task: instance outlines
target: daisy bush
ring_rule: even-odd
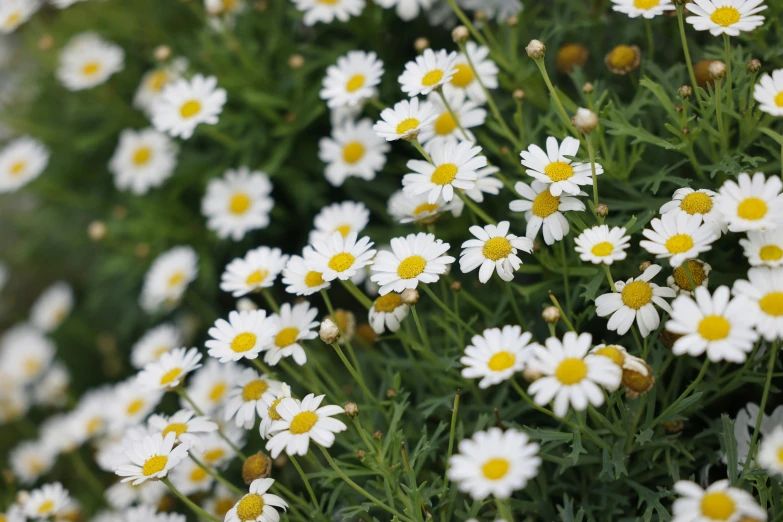
[[[783,2],[774,0],[0,0],[0,522],[76,522],[481,521],[783,522],[783,379]]]

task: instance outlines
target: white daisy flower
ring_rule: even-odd
[[[115,184],[118,190],[130,190],[133,194],[140,195],[145,194],[152,188],[159,186],[172,175],[177,163],[178,147],[168,136],[153,129],[149,128],[138,131],[127,129],[121,133],[118,145],[109,164],[109,168],[113,175]]]
[[[769,74],[764,74],[754,88],[753,95],[755,100],[759,102],[759,109],[764,112],[779,117],[783,116],[783,69],[778,69]]]
[[[502,221],[496,225],[472,226],[469,230],[478,239],[471,239],[463,243],[460,255],[460,268],[463,273],[467,273],[479,268],[479,281],[486,284],[494,272],[504,281],[511,281],[514,277],[514,272],[521,266],[522,261],[517,254],[519,250],[529,253],[533,251],[533,241],[525,237],[519,237],[508,233],[510,225],[509,221]]]
[[[365,99],[373,97],[377,93],[376,86],[379,85],[384,72],[383,63],[374,52],[368,52],[353,50],[338,58],[336,65],[329,66],[326,71],[326,75],[323,80],[323,87],[320,93],[320,97],[325,100],[330,109],[347,106],[357,106]]]
[[[3,392],[0,396],[0,420],[3,424],[10,423],[23,417],[31,407],[29,395],[22,388],[14,387],[9,390]],[[8,377],[4,373],[2,377]]]
[[[493,175],[501,171],[497,166],[488,166],[476,171],[477,177],[473,188],[463,191],[466,196],[479,203],[484,202],[484,193],[492,195],[498,195],[504,183]]]
[[[402,91],[406,93],[411,97],[428,94],[451,80],[456,71],[457,53],[444,50],[436,52],[431,49],[425,49],[423,53],[405,64],[405,70],[398,78]]]
[[[239,501],[239,497],[229,488],[222,484],[218,484],[215,489],[212,496],[204,501],[204,510],[216,517],[220,520],[224,520],[227,512]]]
[[[334,203],[322,208],[314,219],[314,228],[309,235],[309,243],[312,244],[318,241],[322,241],[335,232],[339,232],[343,237],[347,237],[349,233],[353,232],[357,234],[361,232],[368,224],[370,216],[370,212],[362,202],[345,201],[340,203]]]
[[[489,430],[476,432],[471,439],[463,439],[458,446],[459,452],[450,458],[447,474],[449,478],[458,484],[459,489],[477,500],[483,499],[490,495],[502,499],[509,498],[515,490],[524,489],[529,481],[537,476],[542,461],[538,455],[540,447],[537,443],[530,442],[528,435],[514,429],[489,428]]]
[[[580,235],[574,239],[575,245],[575,251],[580,254],[581,260],[595,264],[601,264],[612,265],[614,261],[620,261],[625,259],[627,255],[626,250],[629,246],[630,236],[626,235],[626,229],[623,227],[613,227],[611,230],[608,225],[600,225],[584,230]]]
[[[9,34],[13,32],[20,26],[30,19],[35,12],[41,7],[41,0],[4,0],[0,7],[0,33],[5,34]]]
[[[463,52],[459,54],[455,63],[455,71],[449,83],[443,85],[443,93],[448,96],[457,91],[464,91],[469,99],[479,104],[486,103],[486,96],[479,82],[479,79],[486,89],[495,89],[499,86],[497,78],[499,71],[497,66],[489,57],[489,48],[485,46],[480,46],[470,40],[466,44],[467,57]]]
[[[138,382],[141,387],[165,391],[174,389],[182,382],[187,374],[202,366],[199,362],[203,358],[196,347],[188,349],[183,347],[165,353],[156,361],[148,363],[138,375]]]
[[[275,482],[272,478],[260,478],[253,481],[249,487],[249,493],[243,496],[225,515],[225,522],[277,522],[280,518],[277,508],[282,509],[284,512],[288,506],[286,502],[280,497],[267,492]]]
[[[403,21],[410,21],[418,17],[421,10],[427,10],[432,6],[433,0],[377,0],[377,4],[384,8],[388,9],[396,6],[396,13]]]
[[[748,259],[751,266],[761,266],[778,267],[783,265],[783,227],[768,231],[749,231],[747,234],[747,239],[740,239],[739,244],[744,248],[744,254]]]
[[[211,16],[230,15],[235,15],[242,12],[246,7],[245,0],[204,0],[205,9]]]
[[[50,454],[55,458],[61,454],[71,452],[77,450],[82,443],[86,440],[81,433],[77,433],[80,427],[77,423],[81,422],[81,419],[77,419],[75,413],[57,413],[46,418],[41,424],[39,434],[38,444],[42,454]],[[40,464],[34,461],[30,463],[33,468]]]
[[[266,394],[277,394],[280,389],[281,383],[271,379],[265,375],[261,375],[252,368],[245,368],[237,378],[228,394],[224,414],[225,422],[234,419],[236,426],[251,429],[255,422],[257,412],[260,419],[269,407],[261,398]]]
[[[222,363],[229,361],[237,361],[243,358],[256,359],[258,355],[273,339],[272,322],[263,309],[243,312],[232,311],[229,315],[228,321],[221,318],[216,321],[214,326],[207,331],[211,339],[205,342],[209,355],[218,359]]]
[[[382,170],[386,163],[385,153],[389,151],[389,146],[385,139],[372,132],[373,126],[371,119],[365,118],[357,122],[346,120],[339,126],[333,127],[331,138],[322,138],[319,142],[319,159],[326,164],[325,177],[332,186],[340,187],[348,177],[356,177],[368,181],[374,179],[376,174]]]
[[[565,417],[568,411],[569,403],[577,411],[584,411],[590,403],[597,407],[604,403],[605,396],[601,388],[612,392],[620,386],[623,371],[607,357],[589,354],[592,337],[587,332],[579,335],[573,332],[566,332],[562,341],[552,336],[545,341],[546,348],[539,345],[533,346],[533,358],[527,363],[544,376],[531,383],[528,390],[538,405],[544,406],[554,399],[553,410],[558,417]]]
[[[43,375],[36,385],[33,391],[33,398],[36,404],[47,406],[60,407],[65,406],[68,401],[68,388],[71,382],[71,376],[66,366],[56,360]]]
[[[248,231],[266,228],[270,222],[269,213],[275,204],[270,196],[272,185],[267,175],[260,171],[251,171],[246,165],[236,169],[227,169],[222,178],[212,179],[209,183],[202,204],[202,213],[207,219],[207,227],[223,239],[229,237],[235,241],[241,240]]]
[[[303,257],[295,255],[292,255],[283,271],[282,283],[287,285],[286,292],[301,296],[307,296],[329,287],[330,283],[324,280],[322,273],[308,268]],[[303,253],[307,253],[312,248],[306,247]]]
[[[783,475],[783,426],[777,426],[773,432],[762,438],[758,454],[758,464],[771,475]]]
[[[777,228],[779,223],[783,223],[783,196],[781,192],[783,184],[778,176],[771,176],[767,179],[764,174],[759,172],[754,174],[752,178],[748,173],[740,173],[736,182],[730,179],[724,183],[714,201],[728,223],[728,229],[733,232],[770,229]]]
[[[318,314],[318,309],[310,307],[309,303],[305,301],[292,306],[286,302],[281,306],[279,312],[270,317],[270,326],[274,332],[274,336],[271,342],[267,345],[263,360],[271,366],[276,366],[282,357],[291,357],[300,366],[306,364],[307,356],[302,345],[303,341],[315,339],[319,336],[314,329],[320,324],[315,319]]]
[[[72,501],[67,490],[58,482],[45,484],[40,488],[30,492],[28,497],[23,506],[24,513],[26,517],[38,520],[49,519],[68,506]]]
[[[642,234],[648,239],[640,241],[640,246],[658,258],[669,258],[672,267],[679,267],[685,260],[697,258],[701,253],[709,251],[713,242],[717,239],[711,226],[702,222],[702,217],[698,215],[691,215],[686,212],[680,212],[675,215],[667,213],[660,218],[653,219],[650,223],[651,229],[645,229]]]
[[[163,391],[145,389],[139,386],[137,378],[132,377],[116,385],[113,390],[111,399],[111,407],[107,410],[110,423],[110,430],[114,433],[120,433],[128,427],[142,423],[146,418],[158,405],[163,395]]]
[[[297,10],[304,12],[303,23],[308,26],[314,25],[318,22],[331,23],[335,18],[341,22],[347,22],[351,16],[359,16],[362,12],[365,6],[365,0],[330,0],[326,3],[321,0],[293,0]]]
[[[523,370],[527,361],[532,357],[532,347],[539,345],[530,342],[532,338],[532,334],[528,332],[523,332],[520,326],[507,325],[502,328],[492,328],[484,330],[481,335],[472,336],[471,343],[465,349],[465,355],[459,360],[464,366],[461,373],[464,378],[471,379],[480,378],[479,387],[485,389],[513,377],[514,374]]]
[[[680,480],[674,484],[675,491],[681,496],[673,503],[673,513],[672,522],[710,522],[719,521],[738,522],[742,519],[746,519],[761,521],[767,521],[767,511],[761,508],[751,494],[739,488],[730,487],[729,480],[721,480],[713,483],[705,490],[693,481]]]
[[[522,4],[520,0],[460,0],[461,5],[468,9],[475,10],[483,10],[488,20],[494,18],[497,22],[505,22],[510,16],[518,16],[522,9]]]
[[[224,405],[228,398],[228,393],[235,384],[241,373],[241,366],[231,362],[222,363],[215,359],[210,359],[205,362],[204,367],[197,371],[190,380],[185,393],[206,413],[214,416],[216,411]],[[181,406],[186,409],[193,408],[187,401],[181,401]]]
[[[187,495],[192,495],[196,493],[205,493],[209,491],[215,482],[215,480],[210,474],[191,459],[184,459],[177,467],[172,470],[170,480],[180,493]]]
[[[650,370],[643,359],[634,356],[628,353],[624,347],[619,345],[614,345],[600,344],[592,348],[589,353],[609,358],[612,362],[624,371],[630,371],[639,373],[645,376],[649,375]]]
[[[428,203],[429,194],[425,193],[417,195],[411,195],[399,190],[392,195],[388,202],[387,209],[390,216],[396,221],[400,223],[411,223],[430,224],[434,222],[444,213],[451,212],[454,217],[460,217],[464,208],[464,202],[459,198],[454,198],[449,202],[445,202],[441,196],[436,203]]]
[[[54,357],[55,351],[54,343],[37,330],[29,325],[23,324],[9,328],[0,338],[0,367],[11,376],[13,382],[24,384],[31,383],[44,374]]]
[[[306,455],[309,449],[309,444],[311,439],[322,447],[328,448],[332,446],[335,438],[335,434],[346,430],[347,426],[341,421],[332,418],[332,416],[344,413],[344,408],[336,405],[330,405],[319,407],[325,395],[315,396],[311,392],[301,402],[289,397],[282,400],[274,409],[282,419],[273,421],[270,428],[271,437],[265,446],[273,459],[277,458],[283,450],[289,455]]]
[[[200,434],[211,433],[217,431],[218,425],[207,416],[196,416],[194,411],[186,409],[182,409],[170,416],[155,414],[151,415],[147,422],[150,432],[159,432],[165,437],[172,432],[176,434],[176,442],[183,444],[190,448],[201,448]]]
[[[748,280],[736,280],[732,289],[734,295],[745,299],[749,322],[764,339],[771,342],[777,339],[783,339],[783,268],[774,268],[761,267],[748,270]]]
[[[59,9],[65,9],[71,6],[81,2],[86,1],[87,0],[50,0],[50,3]]]
[[[147,331],[132,347],[130,357],[131,363],[135,368],[140,369],[149,363],[158,360],[162,355],[183,344],[183,340],[181,332],[175,325],[168,323],[164,323]]]
[[[88,440],[101,435],[105,433],[110,417],[109,409],[115,406],[114,393],[110,386],[90,389],[81,397],[77,406],[70,416],[71,428],[76,444],[80,445]],[[59,430],[52,435],[60,437],[63,430]]]
[[[714,362],[724,360],[737,363],[744,363],[759,335],[753,330],[754,319],[751,315],[751,304],[743,295],[730,300],[728,286],[717,287],[712,297],[706,288],[697,287],[694,298],[682,295],[673,300],[671,318],[666,324],[666,330],[682,336],[673,343],[672,352],[676,355],[687,354],[696,358],[706,352],[709,359]]]
[[[272,287],[277,277],[281,273],[287,262],[289,256],[282,254],[280,249],[263,246],[248,251],[244,258],[236,258],[227,265],[221,277],[220,289],[226,292],[231,292],[233,297],[240,297],[262,289]]]
[[[25,484],[31,484],[37,481],[41,477],[49,472],[53,466],[58,454],[50,450],[47,445],[40,441],[27,441],[20,443],[11,450],[8,455],[8,461],[15,478]]]
[[[47,288],[38,298],[33,305],[30,312],[30,323],[41,331],[45,333],[51,332],[58,328],[63,321],[67,318],[73,307],[73,291],[70,285],[64,281],[60,281]]]
[[[707,189],[696,190],[685,187],[676,190],[671,201],[664,204],[660,209],[661,215],[671,214],[675,217],[679,212],[684,212],[690,215],[697,215],[701,216],[704,222],[712,227],[715,237],[719,237],[728,230],[728,226],[718,207],[715,203],[714,198],[718,193]]]
[[[114,74],[122,70],[124,66],[124,58],[125,54],[122,48],[103,39],[95,33],[83,33],[73,37],[61,51],[59,57],[59,64],[56,74],[59,81],[69,90],[76,91],[92,88],[105,82]]]
[[[194,281],[198,273],[198,257],[195,251],[190,246],[179,246],[170,249],[157,257],[150,267],[146,274],[140,297],[140,305],[147,313],[153,313],[162,308],[170,310],[178,304],[189,284]]]
[[[479,107],[477,102],[467,100],[464,91],[457,90],[445,96],[456,117],[456,121],[437,93],[429,93],[428,100],[434,108],[437,116],[433,124],[423,127],[418,137],[426,151],[431,151],[434,145],[448,143],[455,144],[462,141],[476,142],[475,136],[467,129],[483,125],[486,119],[487,113],[485,109]],[[461,132],[458,123],[465,129],[466,133]]]
[[[203,445],[203,451],[199,449],[199,457],[203,462],[212,467],[218,469],[226,467],[237,455],[233,448],[218,433],[206,434],[202,439]],[[237,447],[241,450],[245,444],[246,430],[237,427],[233,424],[227,424],[222,427],[223,434]]]
[[[402,320],[409,315],[410,306],[402,302],[400,293],[394,292],[390,292],[385,295],[377,297],[370,308],[368,314],[368,321],[376,334],[381,335],[387,329],[392,332],[397,332],[401,325]]]
[[[438,143],[433,146],[431,152],[433,163],[421,160],[409,160],[406,167],[414,172],[403,176],[403,190],[406,194],[415,195],[428,193],[428,203],[436,203],[441,196],[447,202],[452,200],[454,196],[454,189],[464,189],[468,190],[474,188],[477,177],[477,170],[487,165],[487,157],[480,155],[482,147],[474,146],[472,142],[463,142],[458,144],[448,143]]]
[[[216,125],[227,99],[226,90],[217,87],[217,79],[213,76],[205,77],[199,73],[189,79],[178,79],[168,84],[164,87],[159,99],[155,102],[152,108],[152,122],[155,128],[172,136],[188,139],[192,136],[195,129],[199,124]]]
[[[412,140],[425,128],[433,122],[437,117],[434,106],[427,102],[419,103],[418,98],[414,97],[409,100],[403,100],[395,104],[393,108],[385,108],[380,115],[381,119],[372,127],[378,136],[384,138],[388,141],[393,141],[401,139]]]
[[[134,96],[133,105],[144,112],[149,116],[151,116],[154,105],[160,98],[165,87],[174,81],[180,79],[186,71],[188,67],[188,59],[179,57],[173,59],[168,63],[145,73]]]
[[[651,265],[639,277],[617,282],[615,286],[616,292],[608,293],[597,297],[595,301],[596,305],[596,314],[600,317],[611,316],[607,325],[608,329],[623,335],[629,331],[635,320],[643,337],[647,337],[650,333],[658,328],[661,320],[655,307],[656,305],[671,315],[671,307],[663,298],[673,298],[677,294],[671,288],[661,287],[650,281],[663,269],[658,265]]]
[[[258,411],[261,421],[259,425],[259,430],[260,436],[264,439],[269,438],[271,427],[273,422],[282,420],[282,417],[277,412],[276,408],[284,398],[291,398],[291,391],[289,386],[285,383],[281,383],[277,390],[270,390],[262,394]]]
[[[138,485],[147,480],[157,480],[167,476],[168,472],[188,456],[188,445],[180,444],[174,447],[177,436],[173,431],[164,436],[159,433],[147,436],[140,440],[133,443],[125,452],[132,463],[120,466],[114,472],[123,478],[123,483],[132,481],[132,485]]]
[[[569,136],[563,139],[559,146],[557,139],[550,136],[546,142],[546,152],[535,144],[531,144],[527,150],[520,153],[522,165],[526,167],[526,173],[539,181],[548,184],[551,194],[556,197],[562,194],[580,195],[580,186],[593,184],[591,163],[576,162],[570,158],[575,157],[579,149],[579,140]],[[603,168],[596,163],[596,175],[603,175]]]
[[[50,154],[47,148],[39,141],[29,137],[21,137],[7,144],[0,152],[0,193],[14,192],[39,176],[48,165]]]
[[[574,197],[562,195],[553,197],[549,189],[549,185],[536,180],[529,185],[523,182],[516,182],[515,191],[525,199],[513,200],[509,205],[510,210],[514,212],[525,212],[525,218],[527,222],[526,235],[529,239],[534,240],[542,228],[545,242],[549,246],[562,239],[570,232],[569,222],[562,213],[566,211],[585,211],[585,204]],[[580,192],[582,196],[587,195]]]
[[[651,19],[657,16],[665,14],[668,11],[673,11],[675,7],[671,0],[612,0],[614,11],[626,14],[631,18],[636,18],[641,16],[647,19]]]
[[[667,277],[667,285],[678,293],[676,294],[692,295],[693,291],[686,269],[686,263],[691,276],[693,283],[696,287],[707,287],[709,282],[708,276],[712,269],[710,265],[699,260],[687,260],[680,266],[673,270],[672,274]]]
[[[372,249],[373,242],[366,236],[358,240],[356,232],[351,232],[344,238],[340,232],[335,232],[322,241],[318,241],[312,245],[312,249],[305,249],[304,254],[305,265],[309,270],[321,273],[323,281],[332,281],[336,279],[347,280],[354,276],[358,270],[372,263],[376,250]]]
[[[379,294],[383,296],[393,291],[399,293],[408,288],[416,288],[420,282],[425,284],[434,283],[439,280],[439,275],[445,274],[450,264],[456,261],[454,257],[445,255],[450,246],[431,234],[423,233],[410,234],[405,237],[394,238],[390,241],[391,251],[386,250],[379,252],[371,269],[375,273],[371,276],[371,280],[379,285]]]
[[[740,32],[749,32],[761,26],[764,21],[764,17],[757,14],[768,7],[763,4],[763,0],[696,0],[687,8],[694,15],[686,17],[685,21],[689,23],[698,31],[708,31],[714,36],[725,34],[731,36],[739,36]]]

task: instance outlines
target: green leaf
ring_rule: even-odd
[[[728,472],[731,485],[735,485],[737,481],[739,469],[737,446],[737,442],[734,435],[734,423],[727,414],[721,414],[721,446],[723,451],[726,456]]]

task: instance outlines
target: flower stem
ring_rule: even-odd
[[[561,315],[561,319],[564,321],[567,326],[571,331],[576,332],[575,328],[568,318],[566,313],[565,313],[558,300],[553,293],[550,292],[549,295],[550,299],[555,307],[557,308]]]
[[[645,20],[648,50],[649,56],[650,61],[653,62],[654,58],[654,40],[650,18]]]
[[[718,128],[721,139],[721,145],[725,153],[728,149],[728,137],[725,130],[722,112],[722,103],[721,88],[722,80],[715,78],[716,114]]]
[[[446,468],[448,471],[448,464],[453,452],[455,434],[456,422],[457,418],[460,394],[457,392],[454,399],[452,411],[452,416],[450,426],[449,442],[448,445],[446,461]],[[444,490],[448,492],[449,479],[447,473],[444,476]]]
[[[370,391],[361,375],[353,366],[347,358],[338,343],[333,343],[332,346],[345,366],[362,389],[364,393],[367,397],[375,402],[377,402],[376,398]]]
[[[617,292],[614,281],[612,277],[611,272],[609,265],[603,264],[602,264],[606,277],[612,291],[613,292]]]
[[[685,6],[677,4],[676,7],[679,29],[684,54],[692,88],[696,95],[697,100],[701,103],[701,97],[698,88],[698,84],[696,80],[688,46],[685,30],[683,12]]]
[[[706,358],[697,376],[694,380],[678,398],[658,416],[656,417],[648,427],[655,426],[663,419],[677,406],[691,394],[702,380],[706,373],[710,363],[709,358]]]
[[[596,217],[599,223],[602,225],[605,219],[597,214],[597,208],[599,204],[598,186],[597,177],[597,171],[595,159],[595,151],[592,139],[592,134],[588,134],[585,136],[587,145],[588,153],[591,166],[593,191],[593,195]]]
[[[215,522],[221,522],[219,519],[208,513],[176,489],[167,477],[160,479],[172,492],[176,496],[192,510],[199,517]]]
[[[278,313],[279,311],[279,306],[272,295],[268,287],[261,290],[262,295],[265,300],[267,304],[273,312]]]
[[[103,502],[105,487],[101,481],[87,465],[80,453],[78,448],[77,448],[70,452],[70,458],[77,472],[81,477],[87,483],[89,487],[96,496],[99,502]]]
[[[442,87],[436,90],[441,100],[448,112],[453,121],[457,126],[466,141],[472,141],[464,128],[461,123],[457,115],[454,111],[443,93]]]
[[[304,483],[312,502],[315,509],[318,513],[322,515],[320,505],[309,481],[301,466],[293,455],[289,455],[290,460],[300,476]]]
[[[427,161],[432,164],[434,164],[434,163],[432,159],[428,153],[424,150],[417,138],[410,140],[410,142],[425,159]]]
[[[356,298],[359,303],[367,309],[369,309],[372,307],[373,303],[351,280],[345,280],[339,279],[340,283]]]
[[[508,499],[500,499],[496,498],[495,500],[497,505],[499,514],[501,518],[507,522],[513,522],[513,515]]]
[[[450,318],[458,323],[462,324],[464,328],[474,334],[478,333],[473,327],[466,323],[457,315],[441,300],[437,297],[431,289],[426,285],[419,285],[419,288],[422,288],[428,295]]]
[[[732,76],[731,53],[730,35],[723,34],[724,43],[725,59],[727,70],[726,78],[727,96],[727,106],[729,109],[733,108],[733,80]]]
[[[255,359],[250,359],[250,362],[260,371],[265,374],[271,377],[273,377],[277,374],[274,372],[267,366],[257,358]]]
[[[573,132],[573,127],[570,119],[548,74],[543,58],[535,59],[535,62],[544,80],[551,95],[555,102],[558,112],[563,123],[570,132]]]
[[[191,453],[189,453],[189,457],[204,471],[208,474],[231,490],[235,493],[240,496],[244,496],[245,492],[240,489],[228,480],[223,477],[216,471],[209,467],[203,463]]]
[[[475,215],[487,223],[490,224],[496,225],[497,221],[492,218],[488,215],[472,200],[461,191],[458,188],[455,192]]]

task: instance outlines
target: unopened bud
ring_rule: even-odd
[[[377,334],[369,323],[361,323],[356,329],[355,334],[362,340],[366,343],[370,345],[374,344],[377,339]]]
[[[510,16],[506,19],[506,24],[510,27],[516,27],[518,24],[519,20],[517,16],[514,15]]]
[[[416,129],[411,131],[410,132],[401,138],[405,141],[406,141],[410,142],[414,140],[418,137],[420,130]]]
[[[683,421],[679,419],[669,422],[664,422],[663,425],[666,432],[671,433],[675,433],[679,432],[683,430],[685,426]]]
[[[391,388],[387,390],[386,394],[387,398],[392,398],[396,396],[397,392],[397,390]]]
[[[156,60],[162,62],[167,60],[172,56],[172,51],[170,47],[166,45],[161,45],[156,47],[154,51],[154,56]]]
[[[254,480],[262,478],[267,478],[271,475],[272,459],[260,451],[259,452],[248,457],[243,464],[242,469],[242,477],[246,485],[250,485]]]
[[[599,203],[596,207],[595,212],[596,210],[596,215],[600,217],[607,217],[609,213],[609,209],[607,205],[602,203]]]
[[[517,89],[513,92],[512,96],[515,101],[520,102],[524,100],[526,95],[525,91],[521,89]]]
[[[762,65],[760,61],[759,60],[754,58],[755,59],[750,59],[747,63],[747,69],[749,73],[756,73],[760,70]]]
[[[584,134],[590,134],[597,128],[599,121],[597,115],[589,109],[583,108],[579,108],[576,113],[572,118],[572,123],[578,131]]]
[[[274,459],[273,463],[274,467],[279,468],[277,469],[283,468],[286,466],[289,461],[288,457],[285,453],[281,453],[278,457]]]
[[[128,211],[126,207],[121,205],[116,205],[118,206],[113,207],[112,212],[113,217],[118,220],[123,220],[128,216]]]
[[[541,378],[544,375],[537,369],[531,365],[526,365],[524,368],[522,373],[524,378],[529,382],[533,382]]]
[[[301,69],[305,63],[305,59],[302,55],[297,53],[290,56],[288,62],[290,68],[294,70]]]
[[[470,34],[467,28],[463,25],[459,25],[453,29],[452,34],[453,41],[458,44],[465,43],[469,38]]]
[[[688,135],[691,131],[692,130],[688,127],[685,127],[681,129],[682,134],[684,135]]]
[[[405,289],[401,294],[401,299],[404,304],[411,306],[417,304],[419,300],[419,292],[415,289]]]
[[[373,439],[378,440],[382,439],[383,438],[383,434],[380,430],[373,432]]]
[[[236,305],[236,310],[241,312],[244,311],[249,311],[258,310],[259,306],[250,299],[246,297],[241,297],[243,298],[238,299]]]
[[[88,229],[88,235],[91,240],[96,242],[104,239],[107,234],[107,227],[104,222],[100,221],[94,221],[89,224]]]
[[[544,321],[550,324],[554,324],[558,322],[561,316],[560,312],[557,307],[553,306],[549,306],[544,309],[542,313],[542,317]]]
[[[428,39],[424,37],[420,37],[415,40],[414,45],[415,50],[419,53],[421,53],[425,50],[430,47],[430,43]]]
[[[340,336],[340,330],[332,319],[326,318],[321,322],[319,330],[319,336],[322,341],[327,344],[334,344],[339,340]]]
[[[28,491],[24,490],[19,490],[16,495],[16,496],[15,500],[16,504],[23,505],[27,504],[30,498],[30,495]]]
[[[457,293],[461,291],[462,290],[462,286],[461,282],[457,281],[453,281],[450,285],[452,292]]]
[[[726,64],[720,61],[715,60],[711,62],[708,67],[708,71],[711,78],[716,79],[722,79],[726,75],[727,69]]]
[[[363,461],[364,460],[366,456],[366,452],[364,450],[360,449],[358,449],[356,453],[357,458],[361,461]]]
[[[639,265],[639,270],[642,272],[646,271],[652,264],[650,261],[645,261]]]
[[[693,88],[688,85],[684,85],[680,87],[678,92],[680,97],[683,99],[689,99],[692,97],[693,93]]]
[[[344,408],[345,414],[349,417],[353,418],[359,416],[359,410],[358,405],[354,402],[346,402]]]
[[[683,112],[684,108],[682,104],[676,104],[675,107],[675,111],[679,113]]]
[[[51,34],[45,34],[39,39],[38,44],[38,48],[42,51],[46,51],[52,48],[54,44],[54,39]]]
[[[528,44],[525,49],[529,57],[535,60],[542,59],[545,55],[546,47],[540,40],[533,39]]]
[[[483,10],[479,10],[475,11],[474,16],[475,20],[479,21],[483,21],[486,20],[487,16],[485,11]]]
[[[582,92],[585,94],[592,94],[594,91],[594,87],[593,83],[589,82],[587,82],[583,84],[582,88]]]
[[[642,364],[646,367],[646,372],[637,371],[627,368],[623,368],[622,384],[629,399],[636,399],[640,395],[648,392],[652,389],[655,383],[655,378],[651,367],[645,362],[640,360]]]
[[[510,154],[511,150],[508,146],[504,145],[502,146],[501,146],[499,150],[500,154],[505,156],[506,155]]]

